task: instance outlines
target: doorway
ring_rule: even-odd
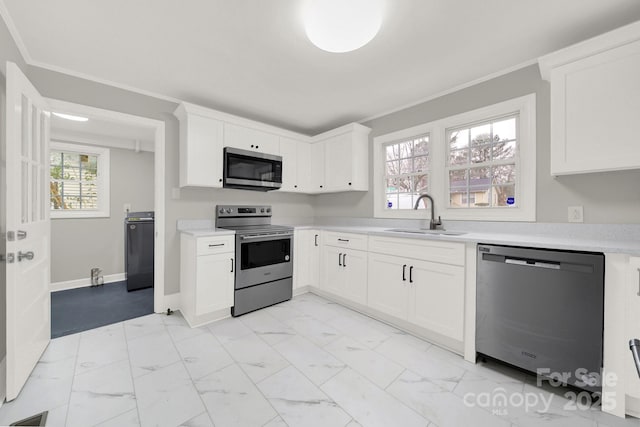
[[[53,113],[51,117],[51,292],[52,338],[74,333],[164,310],[164,122],[50,99],[49,103]],[[141,212],[154,215],[153,232],[147,234],[153,257],[153,265],[148,267],[153,273],[152,287],[128,291],[125,273],[127,248],[125,218],[138,217]],[[70,168],[78,182],[68,180],[70,174],[60,171],[65,167]]]

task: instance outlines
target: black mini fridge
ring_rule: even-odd
[[[154,212],[128,212],[125,221],[125,266],[127,281],[127,290],[132,291],[146,288],[153,287],[154,283]]]

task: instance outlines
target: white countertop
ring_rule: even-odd
[[[216,236],[235,235],[235,231],[226,229],[216,228],[212,228],[208,229],[179,229],[180,232],[197,238],[198,237]]]
[[[392,227],[329,226],[304,225],[295,227],[296,230],[311,229],[349,233],[376,235],[391,237],[431,240],[439,240],[480,243],[555,249],[611,253],[623,253],[631,255],[640,255],[640,241],[632,240],[619,240],[585,239],[574,237],[559,237],[548,235],[520,234],[512,233],[492,233],[471,232],[461,235],[436,235],[387,231]],[[453,229],[450,231],[463,231]]]
[[[439,235],[395,232],[389,231],[390,227],[381,227],[348,225],[344,226],[324,225],[297,225],[293,227],[297,230],[311,229],[329,231],[414,239],[454,241],[542,248],[610,253],[622,253],[631,255],[640,256],[640,240],[582,238],[578,236],[559,236],[551,234],[542,234],[492,231],[488,232],[471,231],[461,235]],[[213,222],[188,220],[179,224],[178,231],[196,237],[234,235],[236,231],[205,226]],[[450,228],[451,231],[465,231],[462,229]]]

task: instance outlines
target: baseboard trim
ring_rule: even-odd
[[[6,355],[0,362],[0,407],[2,406],[5,401],[6,397]]]
[[[640,419],[640,398],[633,397],[626,394],[625,399],[625,404],[626,414]]]
[[[163,308],[162,312],[165,312],[169,307],[172,311],[176,311],[180,310],[181,302],[181,297],[179,291],[178,293],[174,293],[169,295],[164,295],[163,302]]]
[[[50,291],[52,292],[79,288],[91,286],[91,278],[83,278],[81,279],[66,281],[51,283],[50,286]],[[116,273],[118,274],[104,275],[104,282],[105,284],[123,281],[126,280],[126,273]]]
[[[310,286],[301,286],[303,287],[294,288],[292,294],[294,297],[300,295],[310,292]]]

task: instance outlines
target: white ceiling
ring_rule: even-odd
[[[301,0],[120,0],[98,1],[76,0],[0,0],[4,2],[9,22],[29,63],[198,104],[309,134],[372,117],[422,100],[477,79],[530,62],[541,55],[640,19],[640,0],[386,0],[387,8],[381,32],[369,45],[352,53],[332,54],[319,50],[306,39],[300,18]]]

